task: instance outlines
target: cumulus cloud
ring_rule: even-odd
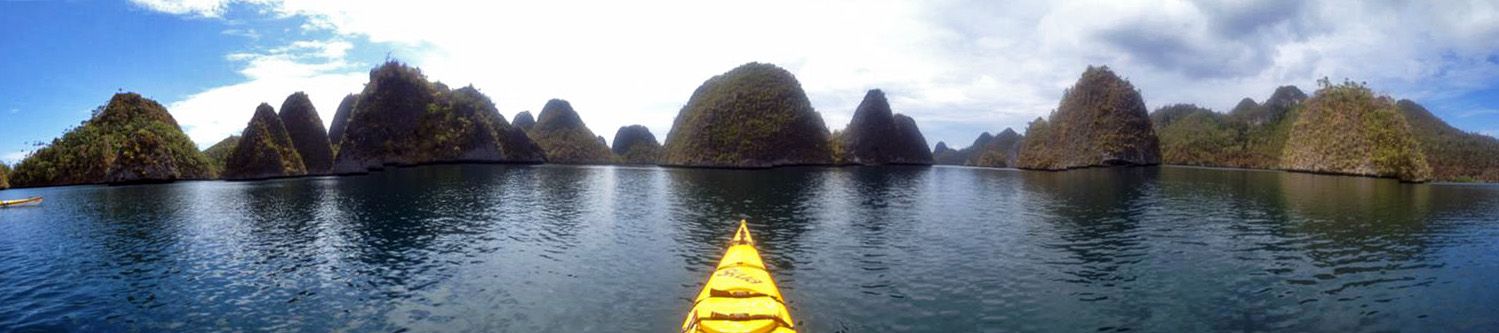
[[[245,82],[208,89],[169,104],[169,108],[192,140],[203,149],[230,135],[237,135],[249,121],[256,106],[263,102],[278,108],[285,97],[297,91],[307,92],[327,126],[331,125],[332,113],[345,94],[359,91],[367,78],[361,64],[348,63],[343,57],[352,46],[348,41],[336,40],[297,41],[285,46],[258,53],[238,53],[227,55],[226,60],[244,64],[240,74],[246,78]]]
[[[172,14],[196,16],[201,17],[220,17],[224,12],[231,0],[131,0],[131,2],[139,6],[155,11]]]
[[[1416,100],[1449,98],[1493,85],[1499,77],[1499,10],[1491,1],[1406,2],[1341,0],[1317,2],[1288,0],[1199,2],[1168,0],[1106,1],[800,1],[776,0],[747,3],[674,0],[621,2],[599,1],[478,2],[437,0],[414,4],[397,1],[336,2],[304,0],[250,0],[268,15],[305,20],[303,30],[331,32],[346,39],[393,45],[432,78],[454,85],[474,84],[490,95],[505,114],[538,109],[550,98],[568,98],[596,133],[610,137],[618,126],[639,123],[663,137],[680,107],[701,81],[748,61],[771,62],[794,72],[831,128],[843,128],[866,88],[885,88],[896,111],[914,116],[932,143],[967,144],[979,131],[1022,130],[1028,120],[1048,114],[1086,65],[1108,65],[1140,88],[1150,107],[1189,102],[1225,111],[1244,96],[1264,100],[1277,85],[1295,84],[1310,92],[1317,77],[1365,81],[1378,91]],[[277,79],[291,81],[330,74],[350,64],[339,63],[356,44],[318,45],[308,43],[284,51],[318,57],[317,61],[282,59],[271,51],[230,58],[245,62],[248,84]],[[222,15],[225,1],[150,1],[148,8],[194,16]],[[340,81],[336,85],[353,92],[359,86]]]
[[[9,165],[13,165],[17,164],[31,152],[23,150],[24,151],[16,151],[0,155],[0,163],[4,163]]]

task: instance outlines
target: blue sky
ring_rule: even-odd
[[[166,105],[196,143],[203,147],[240,130],[260,101],[276,105],[294,91],[308,91],[326,122],[341,96],[361,90],[369,69],[390,56],[420,67],[429,77],[455,86],[473,84],[492,98],[508,118],[523,110],[537,110],[550,98],[568,98],[594,132],[609,138],[620,125],[644,124],[663,140],[677,111],[701,81],[748,61],[771,62],[794,72],[831,129],[843,128],[866,89],[885,89],[895,111],[915,117],[932,146],[943,140],[956,147],[966,146],[980,132],[1016,128],[1054,108],[1063,91],[1089,64],[1106,64],[1135,83],[1151,108],[1187,102],[1225,111],[1245,96],[1263,101],[1277,85],[1296,84],[1310,93],[1318,77],[1364,81],[1378,92],[1419,101],[1452,125],[1468,131],[1499,134],[1499,19],[1499,6],[1489,1],[1406,2],[1398,1],[1266,1],[1225,3],[1164,0],[1112,1],[768,1],[753,6],[682,0],[627,2],[558,1],[497,3],[435,0],[416,5],[396,1],[222,0],[137,0],[133,1],[0,1],[0,72],[8,78],[0,86],[0,160],[14,164],[36,142],[56,138],[119,90],[139,92]]]

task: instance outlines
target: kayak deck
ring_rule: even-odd
[[[26,199],[6,200],[0,200],[0,208],[9,207],[19,206],[31,204],[39,204],[43,201],[43,197],[31,197]]]
[[[778,288],[764,265],[743,219],[728,249],[695,301],[682,326],[682,332],[754,332],[795,333],[794,323]]]

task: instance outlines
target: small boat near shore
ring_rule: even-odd
[[[32,205],[38,205],[43,202],[43,197],[30,197],[30,198],[10,200],[0,200],[0,208],[5,208],[21,206]]]

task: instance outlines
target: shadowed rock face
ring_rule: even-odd
[[[821,117],[812,107],[796,78],[785,70],[770,64],[749,63],[705,81],[693,94],[676,118],[664,146],[666,152],[662,164],[678,166],[754,168],[790,165],[824,165],[833,163],[833,154],[828,131]]]
[[[221,174],[227,163],[228,158],[235,150],[241,138],[239,135],[233,135],[216,143],[203,151],[203,153],[211,162],[216,174]]]
[[[966,164],[971,166],[994,167],[1016,167],[1018,163],[1020,145],[1024,137],[1010,128],[1007,128],[1000,133],[971,152]]]
[[[1229,113],[1233,120],[1245,123],[1250,126],[1260,126],[1276,122],[1287,116],[1293,108],[1306,100],[1308,96],[1297,87],[1288,85],[1279,87],[1274,91],[1270,98],[1266,100],[1264,104],[1255,104],[1252,99],[1246,98]]]
[[[1366,87],[1354,83],[1332,84],[1324,80],[1315,96],[1307,100],[1290,133],[1281,162],[1281,167],[1288,170],[1338,174],[1390,177],[1410,182],[1422,182],[1430,180],[1432,172],[1418,143],[1412,135],[1408,123],[1390,98],[1376,95]]]
[[[233,180],[260,179],[303,175],[307,173],[304,162],[295,148],[286,128],[270,105],[262,103],[256,110],[254,115],[241,135],[241,140],[227,160],[222,178]]]
[[[613,159],[609,149],[602,139],[589,130],[567,101],[559,99],[552,99],[545,105],[535,126],[526,133],[546,152],[547,161],[554,163],[610,163]]]
[[[323,126],[323,122],[306,94],[302,92],[298,92],[291,95],[283,102],[279,116],[288,133],[296,150],[302,158],[308,174],[325,174],[331,169],[333,158],[333,151],[326,132]]]
[[[214,170],[211,163],[182,131],[172,116],[158,103],[134,93],[120,93],[114,95],[106,106],[96,110],[92,118],[28,156],[8,175],[11,186],[24,187],[83,184],[151,182],[212,178]]]
[[[328,138],[332,147],[336,151],[343,138],[344,131],[347,125],[350,116],[359,98],[358,94],[349,94],[344,97],[338,106],[331,125],[328,131]]]
[[[945,142],[939,141],[933,149],[934,163],[941,165],[961,165],[962,161],[956,158],[958,153],[959,152],[948,147]]]
[[[927,149],[925,140],[914,120],[906,116],[893,113],[882,90],[875,89],[867,92],[863,100],[857,108],[850,123],[839,138],[843,147],[844,157],[848,163],[868,165],[893,164],[933,164],[932,152]]]
[[[614,137],[612,150],[621,163],[636,164],[654,164],[658,163],[662,149],[661,145],[653,134],[643,125],[631,125],[619,128]]]
[[[446,162],[541,162],[534,143],[516,132],[500,115],[490,99],[471,86],[451,91],[443,84],[428,82],[420,70],[395,62],[388,62],[370,72],[371,80],[354,104],[333,167],[335,173],[359,173],[389,165],[410,165]]]
[[[535,121],[530,111],[522,111],[515,116],[514,123],[513,125],[525,131],[531,130],[535,125]]]
[[[994,140],[995,136],[988,132],[982,132],[969,146],[955,150],[940,143],[938,149],[933,150],[935,164],[954,165],[972,165],[973,158],[977,157],[981,148],[986,147]],[[945,151],[939,148],[946,148]]]
[[[1030,169],[1055,170],[1099,166],[1137,165],[1154,165],[1160,163],[1159,145],[1143,100],[1137,90],[1127,81],[1120,78],[1107,68],[1090,66],[1075,85],[1066,92],[1057,110],[1050,115],[1049,120],[1039,119],[1032,122],[1019,154],[1018,167]]]
[[[1465,132],[1449,125],[1434,115],[1424,107],[1410,100],[1401,100],[1396,103],[1396,107],[1405,117],[1414,136],[1420,144],[1427,160],[1433,170],[1433,179],[1445,181],[1470,181],[1499,182],[1499,139],[1484,135]]]

